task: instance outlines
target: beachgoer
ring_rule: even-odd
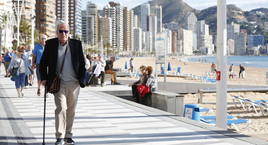
[[[211,72],[216,73],[217,69],[216,71],[216,66],[213,62],[211,65]]]
[[[229,68],[229,79],[234,77],[233,70],[233,64],[231,64]]]
[[[239,78],[244,78],[245,76],[245,67],[240,64],[239,67]]]

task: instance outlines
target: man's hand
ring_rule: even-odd
[[[32,69],[35,69],[36,68],[36,64],[34,62],[32,65]]]
[[[44,87],[46,84],[46,80],[42,80],[44,81],[41,81],[41,83]]]

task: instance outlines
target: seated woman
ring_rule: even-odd
[[[134,99],[137,103],[141,102],[139,100],[140,96],[138,90],[137,91],[137,86],[142,84],[146,84],[147,79],[147,75],[145,70],[146,68],[144,65],[140,66],[140,68],[139,68],[141,73],[140,76],[139,80],[131,84],[128,85],[132,87],[132,94]]]
[[[151,106],[152,104],[151,100],[152,92],[155,91],[156,88],[155,83],[155,79],[153,75],[152,76],[153,68],[151,66],[147,66],[145,70],[146,74],[146,83],[145,83],[148,88],[149,86],[150,91],[146,93],[143,97],[140,97],[140,103],[148,106]]]

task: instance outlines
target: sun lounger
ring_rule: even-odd
[[[242,106],[244,110],[250,111],[251,110],[255,110],[253,111],[257,114],[262,113],[263,115],[267,114],[268,110],[268,100],[262,100],[252,101],[251,99],[243,98],[239,96],[233,96],[235,104],[237,107],[237,103],[241,104],[241,106]]]
[[[246,119],[237,119],[236,117],[229,115],[227,117],[227,125],[234,128],[235,130],[239,131],[239,130],[236,125],[240,124],[249,123],[250,123],[250,120]],[[211,125],[215,125],[216,123],[216,116],[200,116],[200,121]]]

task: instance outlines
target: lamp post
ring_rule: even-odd
[[[34,47],[34,30],[35,24],[34,26],[35,16],[32,16],[31,19],[31,48],[33,51]]]
[[[217,3],[217,54],[217,67],[218,65],[217,71],[217,75],[218,75],[216,91],[217,95],[216,102],[216,126],[225,129],[227,129],[227,78],[227,43],[226,14],[226,0],[218,0]]]
[[[17,45],[18,47],[20,43],[19,39],[20,31],[20,27],[19,29],[20,25],[20,7],[19,9],[20,5],[20,0],[17,0]]]

